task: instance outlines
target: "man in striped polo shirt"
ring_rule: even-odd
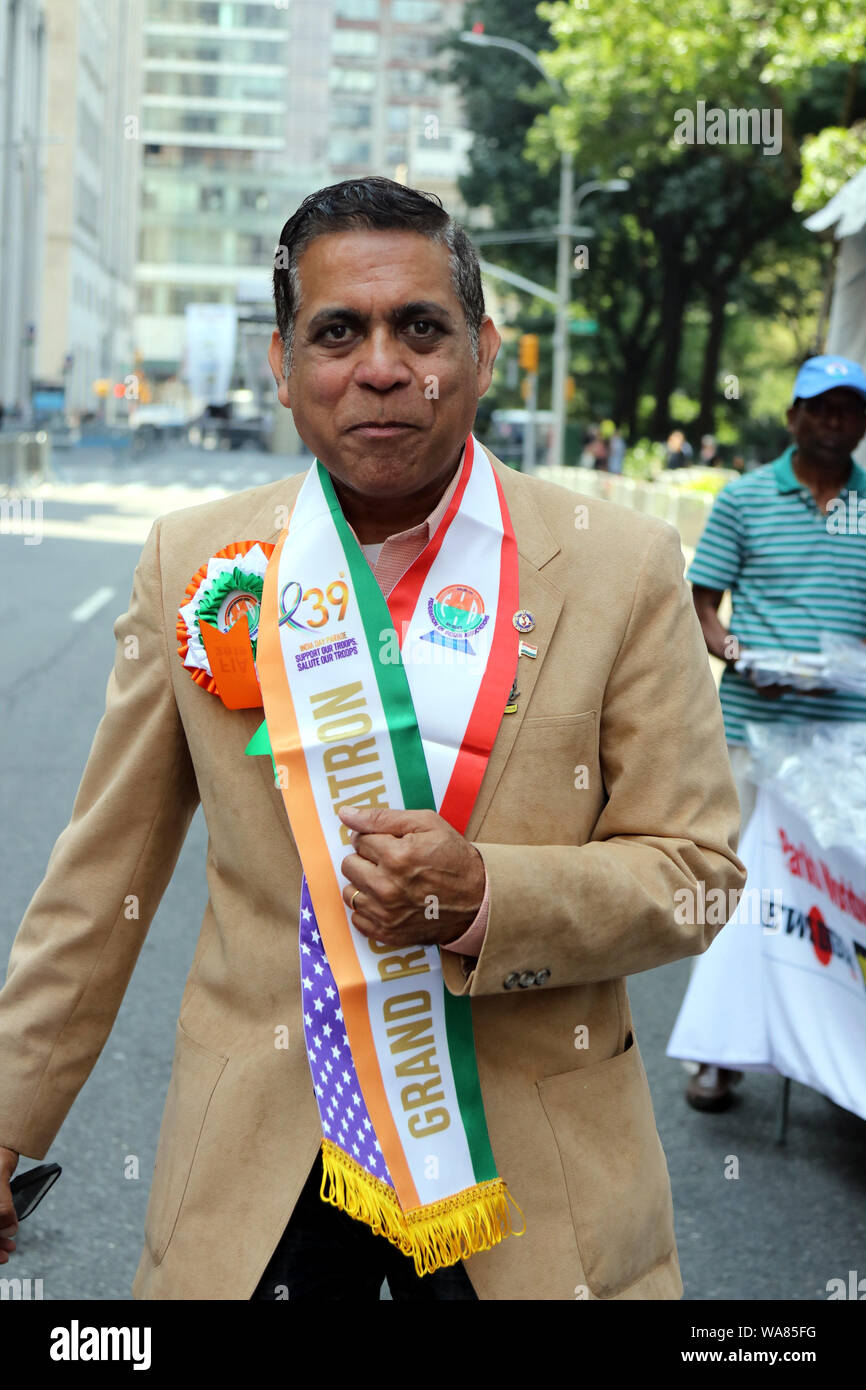
[[[725,729],[745,827],[755,804],[755,787],[747,777],[746,721],[866,720],[866,697],[840,692],[800,693],[785,685],[760,686],[733,668],[741,648],[772,648],[804,652],[819,651],[821,630],[866,640],[866,473],[850,455],[866,431],[866,375],[856,362],[837,356],[816,356],[807,361],[798,373],[786,419],[793,442],[778,459],[728,484],[716,500],[687,575],[709,653],[727,663],[719,686]],[[703,1063],[686,1088],[687,1101],[699,1110],[721,1110],[731,1103],[733,1082],[742,1074]],[[726,589],[732,592],[731,632],[720,623],[718,609]]]

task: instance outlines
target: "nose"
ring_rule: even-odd
[[[377,325],[369,334],[359,350],[353,378],[357,384],[384,391],[396,385],[406,385],[412,382],[413,374],[405,358],[407,350],[386,325]]]

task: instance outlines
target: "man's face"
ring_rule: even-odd
[[[866,403],[858,393],[846,387],[836,387],[790,407],[787,413],[788,426],[799,452],[812,461],[832,467],[844,465],[866,431]]]
[[[389,498],[408,497],[452,471],[474,422],[478,399],[488,388],[501,338],[488,316],[481,325],[478,364],[473,361],[465,316],[452,286],[448,248],[410,230],[360,230],[326,234],[315,239],[300,257],[301,301],[295,323],[293,370],[282,380],[283,343],[275,330],[268,355],[283,405],[291,408],[300,437],[335,478],[362,495]],[[410,426],[388,434],[368,434],[357,426],[369,422],[397,421]]]

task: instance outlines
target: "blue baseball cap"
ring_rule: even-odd
[[[838,356],[823,355],[810,358],[800,368],[794,384],[792,402],[799,398],[808,399],[838,387],[842,387],[855,391],[866,401],[866,374],[861,366],[855,361]]]

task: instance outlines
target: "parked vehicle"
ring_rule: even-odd
[[[128,418],[132,450],[137,453],[166,447],[171,444],[184,441],[189,420],[189,410],[183,405],[155,402],[137,405]]]
[[[500,460],[519,468],[523,458],[524,436],[531,413],[526,409],[494,409],[491,414],[491,425],[481,442],[488,443],[491,450]],[[535,427],[535,450],[537,463],[546,463],[551,446],[555,417],[553,412],[548,410],[534,411]]]
[[[71,423],[61,411],[45,418],[40,427],[48,434],[53,448],[70,448],[75,446],[81,441],[81,431],[79,425]]]
[[[247,447],[265,451],[269,446],[270,423],[266,416],[253,410],[249,413],[245,406],[229,401],[224,405],[210,405],[188,425],[187,438],[190,444],[208,449],[238,449]]]

